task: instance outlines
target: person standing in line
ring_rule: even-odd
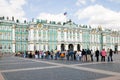
[[[83,62],[86,61],[86,53],[84,49],[82,49],[82,60]]]
[[[68,49],[66,54],[67,60],[69,60],[69,56],[70,56],[69,50]]]
[[[39,58],[38,57],[38,53],[36,49],[35,54],[35,59]]]
[[[78,62],[80,58],[79,57],[80,51],[78,50],[76,54],[76,59]]]
[[[101,52],[102,57],[102,61],[106,62],[105,61],[106,52],[104,48]]]
[[[51,58],[53,61],[53,56],[54,54],[53,49],[50,53]]]
[[[82,55],[82,54],[81,50],[78,50],[77,53],[77,60],[80,61],[81,61]]]
[[[94,53],[92,49],[91,50],[91,60],[93,63],[93,57]]]
[[[86,53],[87,53],[87,59],[86,57],[87,61],[91,61],[91,50],[89,48]]]
[[[98,62],[99,60],[99,53],[100,55],[98,48],[95,52],[96,61]]]
[[[109,63],[109,57],[110,49],[108,47],[107,52],[107,59]]]
[[[113,61],[112,55],[113,57],[113,53],[112,49],[110,49],[109,56],[109,61]]]
[[[75,57],[72,59],[76,60],[76,55],[77,51],[74,51],[73,57]]]
[[[88,62],[87,53],[87,49],[84,49],[85,53],[86,62],[87,60]]]

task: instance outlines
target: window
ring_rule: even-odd
[[[0,45],[0,49],[2,49],[2,45]]]
[[[6,45],[5,44],[4,49],[6,49]]]
[[[8,49],[11,49],[11,46],[9,45]]]

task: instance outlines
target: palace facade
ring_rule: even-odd
[[[75,23],[70,20],[66,22],[63,23],[59,22],[57,23],[54,21],[47,22],[46,20],[37,20],[35,23],[34,21],[27,23],[25,20],[24,23],[20,23],[19,21],[10,20],[0,19],[0,52],[7,53],[13,53],[21,51],[23,52],[26,51],[30,51],[41,50],[45,51],[52,50],[58,50],[62,51],[67,50],[77,50],[88,49],[88,48],[93,50],[94,52],[97,48],[100,50],[104,48],[107,50],[107,48],[110,48],[114,50],[115,51],[120,51],[120,31],[116,31],[108,29],[102,29],[102,27],[92,28],[89,26],[83,25],[83,26],[75,24]]]

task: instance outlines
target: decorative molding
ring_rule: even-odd
[[[30,27],[29,30],[32,29],[34,29],[34,27]]]
[[[64,28],[64,32],[67,32],[69,30],[65,29]]]
[[[17,42],[14,40],[13,39],[12,44],[15,44]]]
[[[43,25],[40,23],[38,23],[37,26],[38,28],[42,28]]]
[[[12,29],[16,29],[16,26],[14,25],[13,24]]]
[[[59,32],[61,32],[61,30],[56,30]]]
[[[32,41],[27,42],[30,44],[34,44],[34,42]]]

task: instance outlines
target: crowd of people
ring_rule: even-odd
[[[56,60],[60,59],[64,59],[70,61],[68,60],[73,60],[85,62],[90,62],[91,60],[91,62],[95,61],[98,62],[100,61],[105,62],[106,60],[109,61],[113,61],[113,50],[108,48],[107,50],[103,49],[100,51],[98,49],[95,51],[88,49],[82,49],[82,52],[81,50],[75,51],[70,50],[60,51],[54,50],[56,51],[50,50],[52,51],[37,51],[37,50],[33,52],[33,51],[26,52],[28,51],[26,51],[19,54],[21,56],[25,58],[29,58],[44,59],[49,59],[54,60],[52,59]],[[18,54],[15,55],[18,56]]]

